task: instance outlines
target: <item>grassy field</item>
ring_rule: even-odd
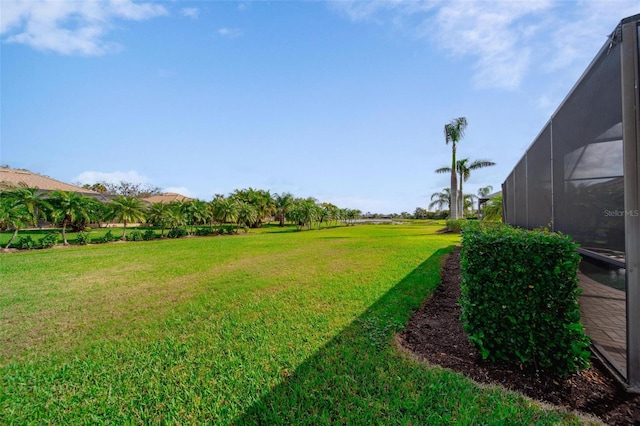
[[[243,235],[71,247],[0,255],[0,424],[131,424],[163,423],[188,424],[494,424],[577,423],[574,415],[547,409],[516,394],[493,388],[481,388],[457,374],[415,362],[396,348],[392,337],[437,284],[441,259],[457,242],[458,236],[435,234],[438,224],[425,223],[409,225],[367,225],[307,232],[260,232]]]

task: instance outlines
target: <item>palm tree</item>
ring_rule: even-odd
[[[157,202],[150,205],[147,212],[147,216],[148,222],[152,223],[155,226],[161,227],[161,238],[163,238],[165,229],[168,223],[168,216],[170,209],[170,205],[166,203]]]
[[[246,225],[256,229],[261,226],[264,220],[270,217],[276,210],[275,203],[269,191],[260,190],[256,190],[252,188],[240,190],[235,190],[233,194],[231,194],[231,198],[244,202],[254,207],[255,213],[255,219]]]
[[[492,198],[484,205],[483,210],[483,220],[488,221],[495,221],[499,222],[502,221],[502,194],[499,194]]]
[[[19,199],[11,196],[5,196],[8,191],[0,192],[2,196],[0,199],[0,229],[13,229],[14,231],[5,248],[8,249],[16,237],[20,229],[28,225],[32,217],[27,207],[19,202]]]
[[[29,225],[36,227],[39,220],[46,218],[47,212],[51,210],[50,204],[44,199],[43,194],[38,194],[38,188],[31,188],[21,185],[4,192],[7,196],[12,197],[17,200],[18,203],[26,207],[30,217]]]
[[[432,194],[431,197],[432,202],[429,205],[429,209],[433,208],[434,206],[438,206],[438,211],[442,210],[443,206],[451,207],[450,206],[451,199],[450,194],[450,188],[444,188],[442,192],[437,192]]]
[[[256,222],[258,217],[258,212],[256,208],[251,204],[243,201],[239,201],[237,211],[237,222],[236,233],[242,223],[246,227],[250,226]]]
[[[184,210],[184,215],[187,221],[187,225],[192,227],[191,233],[194,233],[196,225],[201,225],[206,223],[209,218],[209,210],[206,203],[203,201],[196,199],[183,203],[182,207]]]
[[[134,197],[129,197],[121,195],[118,195],[109,202],[110,212],[109,217],[113,218],[124,224],[121,240],[124,241],[126,238],[126,231],[127,223],[136,222],[144,222],[146,218],[145,215],[145,208],[142,200]]]
[[[238,201],[220,196],[215,198],[212,202],[213,208],[213,214],[214,220],[220,223],[220,229],[222,229],[222,225],[229,222],[232,223],[236,223],[238,219]]]
[[[485,198],[492,192],[493,188],[492,184],[478,189],[477,194],[479,198]]]
[[[464,136],[467,125],[467,121],[465,117],[459,117],[444,126],[445,140],[446,144],[452,143],[452,160],[450,169],[451,177],[451,183],[450,187],[451,199],[450,207],[451,213],[451,219],[458,219],[456,189],[457,191],[456,158],[456,148],[457,144]]]
[[[181,228],[186,225],[187,221],[185,217],[183,206],[184,203],[180,201],[174,201],[169,204],[169,208],[166,216],[167,220],[167,224],[171,230],[176,230]]]
[[[276,216],[279,221],[279,226],[284,227],[287,211],[292,207],[294,198],[291,193],[286,193],[278,194],[274,194],[274,199],[276,211]]]
[[[464,198],[463,189],[463,182],[465,182],[469,179],[471,171],[486,167],[495,165],[494,162],[487,160],[476,160],[469,164],[469,159],[467,158],[456,161],[456,170],[459,175],[459,188],[457,191],[457,197],[458,203],[457,208],[459,217],[463,217],[464,213],[463,202]],[[451,167],[444,167],[436,170],[435,173],[451,173]],[[451,197],[453,202],[454,197]]]
[[[74,192],[57,190],[50,193],[49,202],[52,207],[51,217],[55,223],[60,223],[62,227],[63,244],[68,245],[66,237],[66,227],[72,223],[79,220],[89,221],[94,199]]]

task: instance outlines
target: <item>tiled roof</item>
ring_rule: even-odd
[[[45,191],[51,191],[56,190],[77,192],[89,195],[100,195],[95,191],[66,183],[41,175],[25,170],[19,170],[7,168],[0,168],[0,189],[13,186],[25,185],[30,188],[36,188]]]
[[[164,193],[164,194],[152,196],[144,199],[144,201],[151,203],[168,203],[176,201],[190,201],[191,198],[175,193]]]

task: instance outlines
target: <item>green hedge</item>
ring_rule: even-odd
[[[580,257],[576,250],[577,245],[567,236],[545,231],[528,231],[507,226],[482,227],[479,223],[471,223],[463,227],[462,238],[461,263],[462,267],[461,300],[463,327],[471,342],[477,346],[484,358],[494,361],[502,360],[563,376],[579,371],[589,365],[589,339],[585,336],[580,320],[578,298],[579,292],[577,274]]]
[[[460,233],[463,226],[467,223],[467,219],[450,219],[446,221],[446,224],[448,231],[456,233]]]

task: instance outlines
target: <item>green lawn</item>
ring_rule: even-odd
[[[367,225],[307,232],[270,232],[270,228],[244,235],[68,247],[0,255],[0,424],[153,423],[192,424],[386,424],[515,423],[520,424],[577,423],[577,417],[558,411],[550,411],[518,395],[494,388],[481,388],[457,374],[420,364],[399,352],[393,343],[393,334],[404,326],[410,314],[437,285],[441,258],[459,241],[457,236],[433,233],[442,226],[424,223],[408,225]]]

